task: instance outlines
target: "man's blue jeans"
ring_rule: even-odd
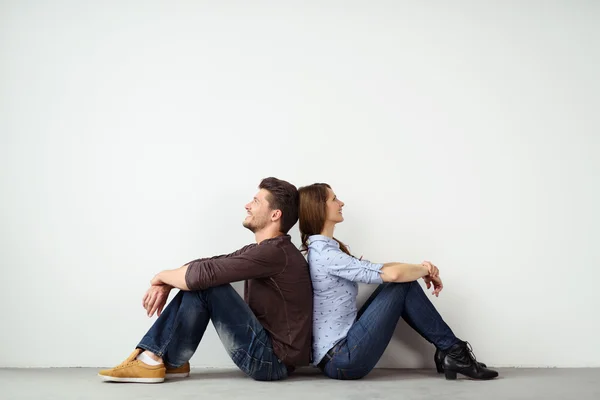
[[[324,367],[323,371],[328,377],[336,379],[358,379],[364,377],[373,369],[385,350],[401,317],[424,338],[442,350],[446,350],[459,341],[449,327],[444,321],[418,283],[415,281],[406,283],[384,283],[377,288],[359,311],[355,322],[348,332],[347,337],[334,346],[334,353],[330,360]]]
[[[288,375],[287,368],[274,353],[271,338],[259,322],[249,307],[231,285],[228,284],[199,291],[181,291],[175,296],[140,342],[137,347],[147,350],[163,358],[166,365],[170,367],[178,367],[189,361],[199,345],[210,319],[211,320],[226,350],[239,368],[255,380],[268,381],[285,379]]]

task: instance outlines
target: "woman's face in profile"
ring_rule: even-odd
[[[327,220],[336,223],[342,222],[344,219],[342,212],[342,207],[343,209],[344,204],[335,194],[332,189],[328,188],[328,196],[326,204],[327,216]]]

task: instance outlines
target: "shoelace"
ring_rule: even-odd
[[[134,359],[132,360],[127,360],[123,362],[114,368],[120,368],[129,366],[133,364],[138,359]]]
[[[471,345],[470,344],[470,343],[465,341],[467,352],[468,350],[468,354],[471,359],[475,364],[477,366],[478,364],[475,356]]]

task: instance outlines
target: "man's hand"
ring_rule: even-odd
[[[160,316],[168,298],[170,291],[172,287],[168,285],[161,284],[157,285],[152,285],[145,294],[143,298],[143,307],[146,309],[148,317],[152,317],[155,312]]]
[[[431,278],[433,277],[427,276],[423,277],[424,280],[428,289],[430,289],[432,284],[433,284],[434,290],[432,294],[439,298],[439,293],[441,292],[443,288],[443,284],[441,279],[438,274],[438,276]]]
[[[150,283],[153,286],[157,286],[164,285],[165,283],[163,280],[161,275],[165,272],[163,270],[163,272],[156,274],[152,279]]]

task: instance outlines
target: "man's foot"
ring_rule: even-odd
[[[167,367],[166,370],[166,376],[164,376],[168,379],[177,378],[182,378],[189,377],[190,373],[190,366],[189,362],[186,362],[185,364],[177,368],[171,368]]]
[[[487,380],[495,378],[498,376],[498,372],[494,370],[481,366],[481,364],[477,362],[469,343],[461,341],[449,348],[443,362],[444,373],[447,380],[453,380],[457,378],[457,372],[472,379],[483,380]]]
[[[160,383],[164,381],[166,372],[165,364],[153,365],[146,364],[135,358],[145,350],[140,349],[136,349],[126,360],[114,368],[100,371],[99,376],[105,381],[121,382],[144,383]]]

